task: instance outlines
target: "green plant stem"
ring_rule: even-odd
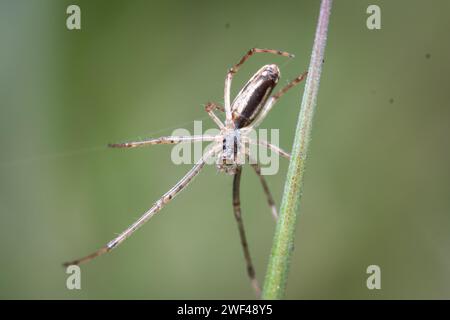
[[[327,36],[328,24],[332,0],[322,0],[312,53],[304,92],[292,150],[291,160],[289,166],[282,199],[279,218],[276,227],[272,249],[265,280],[262,296],[263,299],[283,299],[285,290],[292,252],[294,247],[294,241],[297,213],[303,189],[303,181],[306,161],[312,126],[312,122],[316,104]]]

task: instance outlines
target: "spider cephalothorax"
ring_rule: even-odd
[[[258,145],[268,148],[284,157],[289,158],[289,154],[278,147],[262,140],[253,140],[250,134],[263,120],[276,102],[284,93],[304,79],[306,73],[302,74],[274,95],[270,95],[279,80],[280,74],[279,68],[274,64],[266,65],[256,72],[253,76],[240,91],[230,104],[230,90],[232,79],[244,62],[255,53],[269,53],[293,58],[291,54],[277,50],[253,48],[247,52],[241,60],[228,71],[225,81],[224,94],[224,107],[214,103],[209,103],[205,106],[205,110],[219,127],[220,131],[219,135],[179,136],[170,136],[147,140],[108,145],[115,148],[130,148],[158,144],[175,144],[185,142],[208,141],[212,143],[201,158],[187,174],[158,200],[135,222],[119,235],[97,251],[85,257],[64,264],[67,265],[77,265],[110,251],[121,243],[168,203],[196,177],[210,157],[216,157],[216,166],[221,171],[234,176],[233,187],[233,209],[237,221],[248,272],[253,287],[258,297],[260,293],[260,287],[256,278],[248,247],[241,215],[239,191],[242,166],[247,158],[251,160],[250,164],[260,179],[274,218],[277,218],[277,211],[272,197],[258,163],[249,152],[248,145]],[[219,110],[225,113],[225,120],[224,124],[215,114],[214,110]]]
[[[245,154],[245,143],[242,138],[241,134],[240,129],[234,128],[223,128],[221,132],[223,138],[222,141],[222,150],[218,153],[217,160],[217,167],[219,171],[232,175],[236,173],[237,168],[244,164],[243,158]]]

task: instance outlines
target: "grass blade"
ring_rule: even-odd
[[[285,290],[294,243],[295,229],[298,209],[302,192],[304,175],[309,143],[311,134],[313,116],[315,110],[322,66],[324,59],[324,54],[327,36],[329,18],[331,9],[332,0],[322,0],[312,53],[303,97],[292,150],[292,154],[289,166],[281,204],[280,213],[275,232],[274,239],[263,291],[262,296],[263,299],[280,299],[284,297]]]

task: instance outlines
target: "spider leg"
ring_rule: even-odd
[[[278,219],[278,215],[276,206],[269,188],[267,182],[265,178],[261,173],[261,169],[260,164],[256,163],[251,164],[251,165],[258,176],[262,185],[265,194],[267,199],[268,204],[271,209],[272,213],[272,215],[275,221]]]
[[[306,77],[308,72],[304,72],[296,78],[292,80],[289,84],[284,87],[275,94],[273,96],[274,99],[277,100],[289,90],[298,84],[302,81],[303,81],[305,77]]]
[[[117,148],[132,148],[145,146],[149,145],[164,144],[176,144],[184,142],[210,141],[214,141],[216,139],[215,136],[203,135],[198,135],[196,136],[165,136],[157,138],[139,141],[134,141],[122,143],[118,143],[108,144],[108,147]]]
[[[226,112],[225,111],[224,107],[220,105],[213,102],[208,102],[205,107],[205,109],[207,112],[210,111],[218,110],[222,112]]]
[[[214,122],[218,125],[220,129],[222,129],[224,128],[224,124],[222,122],[217,116],[214,112],[215,109],[217,109],[223,112],[224,112],[224,108],[219,105],[211,102],[208,102],[205,107],[205,110],[209,115]]]
[[[251,282],[253,288],[258,298],[260,297],[261,290],[257,278],[256,280],[255,270],[252,261],[245,233],[244,225],[242,220],[240,200],[240,181],[242,169],[241,167],[238,167],[233,181],[233,203],[234,215],[238,226],[241,243],[247,267],[247,272]]]
[[[232,79],[234,75],[239,69],[250,57],[256,53],[269,53],[283,56],[288,57],[294,57],[294,55],[282,51],[270,49],[266,49],[252,48],[242,57],[240,61],[231,68],[229,70],[226,76],[224,90],[224,101],[226,116],[226,123],[225,123],[227,127],[231,127],[233,125],[232,118],[231,106],[230,101],[230,92]]]
[[[306,77],[307,73],[308,72],[303,73],[293,80],[287,85],[269,98],[266,103],[258,117],[249,127],[253,128],[254,127],[258,126],[264,119],[281,96],[282,96],[289,90],[301,82]]]
[[[195,178],[204,166],[208,158],[216,154],[219,149],[217,147],[209,149],[187,174],[158,200],[154,204],[151,208],[147,211],[136,221],[118,236],[103,247],[89,255],[63,264],[64,266],[77,265],[91,260],[110,251],[119,245],[147,221],[151,218],[176,196],[180,192]]]
[[[279,147],[268,142],[264,140],[260,139],[256,142],[255,141],[250,139],[249,142],[251,144],[256,145],[260,145],[270,149],[274,152],[287,159],[290,159],[291,155],[290,154]]]

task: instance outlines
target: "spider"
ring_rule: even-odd
[[[264,140],[253,141],[248,134],[260,124],[281,96],[304,79],[307,73],[303,73],[275,94],[271,94],[280,77],[280,71],[277,65],[273,64],[266,65],[258,70],[239,92],[232,103],[230,103],[230,89],[233,77],[247,60],[256,53],[268,53],[293,58],[292,54],[278,50],[251,48],[241,59],[238,63],[228,70],[225,80],[224,93],[224,107],[212,102],[206,104],[205,110],[220,129],[219,135],[167,136],[146,140],[112,144],[108,146],[115,148],[132,148],[160,144],[175,144],[187,142],[207,141],[211,142],[210,147],[195,164],[192,169],[168,191],[163,195],[136,221],[124,231],[100,249],[84,257],[65,263],[64,266],[77,265],[91,260],[114,249],[125,240],[166,205],[196,177],[210,158],[216,157],[216,165],[219,171],[234,176],[233,185],[233,203],[234,215],[237,222],[242,247],[246,264],[248,277],[255,292],[259,298],[261,290],[256,276],[249,250],[242,219],[240,203],[240,183],[243,163],[242,159],[249,159],[252,167],[259,178],[274,218],[278,216],[276,207],[267,183],[261,172],[261,167],[246,149],[247,144],[258,145],[268,148],[285,158],[290,158],[290,154],[278,147]],[[224,124],[216,114],[216,109],[225,113],[225,121]]]

